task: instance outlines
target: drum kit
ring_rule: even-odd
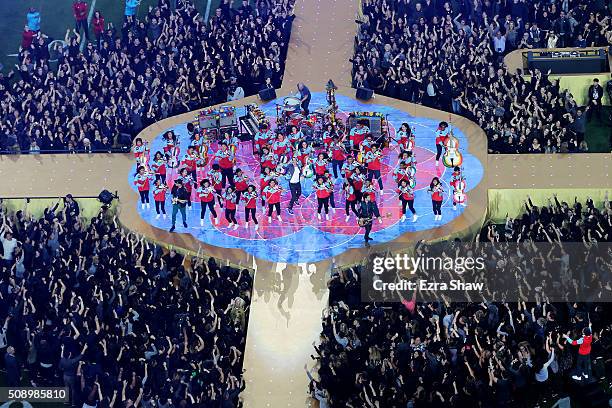
[[[323,132],[323,127],[327,117],[327,110],[323,108],[316,109],[314,112],[306,116],[302,114],[301,107],[301,100],[296,96],[289,96],[284,98],[282,104],[277,104],[277,120],[278,128],[284,129],[288,133],[292,127],[296,127],[307,138],[316,138],[321,136]]]

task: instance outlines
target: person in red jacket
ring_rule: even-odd
[[[222,176],[222,185],[224,189],[226,187],[226,179],[233,188],[235,184],[234,181],[234,173],[233,169],[234,163],[234,154],[225,142],[221,142],[219,146],[219,150],[215,154],[215,158],[220,169]]]
[[[255,185],[248,185],[247,191],[243,193],[241,198],[245,203],[245,228],[249,228],[250,217],[252,218],[255,225],[255,230],[257,231],[259,227],[258,221],[256,217],[256,210],[257,200],[258,194],[257,194]]]
[[[591,327],[585,327],[582,332],[582,335],[580,339],[576,340],[571,339],[566,333],[564,337],[568,343],[575,346],[579,346],[576,368],[576,374],[571,377],[579,382],[583,377],[586,381],[591,375],[591,363],[590,356],[592,340]]]
[[[225,217],[228,222],[228,228],[236,230],[238,227],[238,222],[236,218],[237,201],[237,197],[233,187],[229,185],[223,195],[225,202]]]
[[[344,161],[347,157],[345,148],[343,144],[338,137],[334,137],[333,141],[330,145],[329,149],[331,150],[332,154],[332,167],[334,178],[338,178],[338,172],[342,176],[341,170],[344,164]]]
[[[99,10],[96,10],[93,17],[92,22],[94,33],[98,46],[99,48],[101,45],[101,39],[105,29],[105,22],[104,18]]]
[[[407,179],[402,179],[399,184],[397,192],[399,193],[399,198],[401,202],[402,206],[402,213],[401,222],[404,222],[406,219],[406,208],[408,207],[413,215],[412,222],[416,221],[418,217],[414,208],[414,197],[415,199],[414,191],[409,185]]]
[[[276,179],[271,179],[268,185],[264,188],[263,193],[264,198],[268,205],[268,222],[271,223],[272,219],[272,214],[275,209],[276,211],[278,221],[282,222],[281,213],[280,202],[283,189],[278,183]]]
[[[138,166],[137,172],[135,176],[134,183],[137,187],[140,196],[141,206],[142,209],[150,207],[149,201],[150,181],[150,176],[146,172],[145,166]]]
[[[320,221],[321,219],[321,214],[323,207],[325,210],[325,216],[326,220],[329,220],[329,202],[331,193],[329,184],[326,180],[324,176],[319,176],[316,180],[313,187],[315,191],[317,198],[318,205],[317,212],[317,216]]]
[[[32,44],[34,37],[36,34],[36,32],[32,30],[26,25],[22,34],[22,42],[21,46],[23,50],[26,50],[30,48]]]
[[[247,190],[249,182],[249,177],[238,167],[234,176],[235,187],[235,191],[237,198],[236,202],[240,202],[241,196]]]
[[[165,204],[167,187],[161,179],[156,179],[155,184],[153,190],[153,195],[155,204],[156,212],[156,219],[159,219],[162,213],[164,220],[166,217]]]
[[[435,137],[436,149],[436,163],[435,161],[436,168],[439,164],[439,160],[443,150],[443,146],[445,146],[448,136],[449,131],[447,122],[442,121],[439,124],[438,128],[435,133],[436,139]]]
[[[201,181],[197,191],[197,195],[200,201],[201,206],[200,221],[200,225],[203,226],[207,208],[209,209],[213,217],[215,225],[218,225],[218,220],[214,205],[216,192],[207,178]]]
[[[382,152],[375,143],[371,150],[365,154],[365,158],[364,159],[367,164],[368,175],[367,176],[369,181],[377,178],[380,191],[384,190],[383,189],[383,184],[381,174],[381,164]]]
[[[87,18],[88,20],[88,7],[86,1],[82,0],[74,0],[73,7],[73,12],[75,19],[76,30],[78,33],[82,27],[85,34],[86,39],[89,40],[88,25]]]
[[[442,186],[438,177],[434,177],[430,184],[429,191],[431,195],[433,209],[434,215],[434,220],[439,221],[442,217],[441,208],[443,200],[443,195],[444,191]]]

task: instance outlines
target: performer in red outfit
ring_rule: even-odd
[[[402,213],[401,222],[404,222],[406,219],[406,207],[409,208],[413,215],[412,221],[415,222],[418,217],[414,208],[414,191],[409,185],[407,179],[402,179],[399,184],[397,192],[399,193],[399,198],[401,202],[402,206]]]
[[[215,195],[218,194],[213,187],[208,179],[205,179],[200,182],[200,185],[197,191],[197,195],[199,198],[201,206],[200,225],[203,226],[207,208],[209,209],[213,217],[215,226],[218,224],[218,218],[217,213],[214,206],[215,199]]]
[[[246,192],[243,193],[241,198],[245,203],[245,228],[249,229],[249,224],[251,217],[255,225],[255,230],[257,231],[259,227],[258,221],[256,217],[256,209],[257,199],[258,195],[256,191],[256,187],[253,185],[249,185]]]
[[[155,219],[159,219],[161,214],[163,214],[163,218],[166,219],[165,204],[166,196],[166,192],[168,188],[160,179],[156,179],[155,184],[153,189],[153,193],[156,211],[157,214]]]
[[[435,133],[436,139],[435,138],[436,148],[436,168],[439,164],[439,160],[441,156],[443,151],[443,147],[445,146],[449,131],[447,122],[442,121],[439,124],[438,128]]]
[[[438,177],[434,177],[431,182],[428,190],[431,194],[432,204],[434,215],[434,220],[441,220],[442,217],[441,208],[443,200],[443,195],[444,191],[442,186]]]
[[[238,223],[236,217],[237,202],[237,197],[233,187],[228,186],[225,192],[223,193],[223,197],[225,201],[225,217],[228,222],[228,228],[236,230],[238,227]]]
[[[142,209],[150,207],[149,201],[150,181],[150,175],[146,173],[146,168],[143,166],[139,166],[137,172],[135,176],[134,183],[137,187],[140,195],[141,205]]]
[[[328,182],[326,181],[324,176],[318,176],[313,186],[317,197],[318,206],[317,211],[317,216],[320,221],[321,219],[321,214],[323,207],[325,210],[325,216],[326,220],[329,220],[329,203],[331,190]]]
[[[280,202],[283,189],[274,178],[270,180],[268,185],[264,188],[263,192],[263,196],[268,205],[268,222],[271,223],[272,219],[272,214],[275,209],[276,211],[278,221],[282,222]]]

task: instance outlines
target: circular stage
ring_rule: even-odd
[[[276,262],[298,263],[303,262],[317,262],[340,254],[351,248],[364,247],[363,229],[357,226],[356,217],[352,214],[347,222],[345,216],[345,201],[342,189],[343,177],[335,178],[334,194],[336,209],[329,214],[329,220],[317,218],[317,201],[312,186],[314,179],[305,179],[302,183],[302,196],[292,215],[286,211],[291,196],[286,178],[280,177],[284,191],[281,199],[282,221],[274,219],[269,224],[267,214],[258,199],[257,215],[260,225],[259,229],[255,230],[252,223],[247,230],[244,221],[244,205],[239,205],[236,216],[240,226],[237,230],[227,228],[228,224],[218,206],[219,224],[215,225],[207,214],[204,226],[200,226],[200,205],[194,191],[192,196],[193,206],[187,213],[188,228],[181,227],[180,214],[175,233],[191,234],[195,239],[206,244],[223,248],[240,249],[258,258]],[[380,112],[387,116],[390,136],[395,138],[395,132],[404,121],[414,129],[416,144],[414,152],[417,162],[415,197],[414,206],[419,217],[414,223],[409,215],[405,222],[400,222],[401,204],[398,198],[393,172],[398,163],[399,148],[395,142],[383,150],[382,168],[383,194],[377,200],[382,222],[374,220],[372,232],[373,244],[379,244],[391,241],[406,233],[435,229],[450,222],[462,214],[465,208],[460,205],[453,211],[449,183],[452,171],[443,166],[442,161],[436,168],[435,161],[435,132],[439,121],[417,117],[395,108],[370,103],[366,104],[352,98],[336,94],[341,117],[346,117],[348,112]],[[466,179],[469,205],[469,192],[483,180],[484,170],[480,161],[468,152],[469,141],[460,129],[453,127],[454,136],[459,140],[460,150],[463,156],[463,173]],[[236,153],[236,167],[242,169],[252,184],[259,186],[260,167],[257,158],[253,157],[251,141],[240,143]],[[136,202],[140,217],[152,226],[168,230],[171,225],[170,217],[171,211],[170,194],[167,194],[166,206],[167,218],[157,218],[151,193],[151,207],[144,209]],[[442,209],[442,219],[438,222],[434,218],[430,196],[427,190],[433,177],[439,177],[446,191]],[[190,142],[186,123],[171,128],[179,138],[182,156]],[[272,123],[276,113],[276,103],[282,103],[282,98],[259,105]],[[327,105],[324,93],[312,93],[311,111]],[[150,155],[163,150],[162,134],[169,129],[165,129],[150,144]],[[177,176],[177,169],[168,169],[167,180],[170,188]],[[205,178],[210,167],[210,163],[198,173],[198,180]],[[133,182],[136,169],[135,164],[129,176],[130,184],[136,189]],[[242,116],[244,109],[238,107],[237,112]],[[216,144],[212,143],[211,150],[216,150]],[[452,116],[447,121],[452,125]]]

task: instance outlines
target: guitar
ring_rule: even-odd
[[[365,218],[359,218],[358,221],[358,225],[361,227],[368,225],[372,223],[372,217],[369,217]]]
[[[185,200],[179,199],[175,197],[173,197],[172,200],[172,204],[184,204],[188,202],[188,200]]]

